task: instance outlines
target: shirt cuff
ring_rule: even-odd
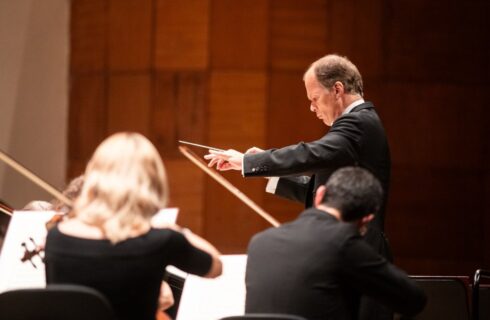
[[[241,171],[242,177],[245,177],[244,172],[244,160],[245,154],[242,158],[242,159]]]
[[[269,193],[275,194],[275,193],[279,179],[279,177],[270,177],[266,186],[266,192]]]

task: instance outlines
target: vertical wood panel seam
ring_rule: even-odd
[[[104,63],[103,68],[104,72],[103,73],[103,86],[104,84],[103,93],[104,109],[103,120],[104,126],[103,130],[104,132],[104,136],[107,136],[108,130],[108,124],[109,94],[110,79],[109,62],[109,20],[110,4],[109,0],[105,0],[104,25],[104,46],[103,53],[104,51],[103,59]]]
[[[150,61],[149,66],[149,106],[150,110],[148,113],[147,124],[149,129],[148,132],[150,140],[154,142],[155,130],[152,121],[154,115],[156,99],[155,97],[157,88],[156,87],[156,67],[155,69],[156,61],[156,38],[157,34],[156,30],[157,22],[157,5],[156,0],[151,0],[151,22],[150,33],[151,31],[150,40],[149,57]]]

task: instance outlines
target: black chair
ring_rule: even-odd
[[[490,319],[490,288],[487,284],[486,286],[481,285],[481,278],[490,278],[490,270],[477,269],[475,273],[473,278],[472,299],[472,320],[486,319]]]
[[[115,318],[112,308],[106,298],[100,293],[94,289],[88,287],[77,285],[49,285],[45,288],[27,289],[20,289],[3,292],[0,296],[0,315],[2,319],[15,320],[90,320],[114,320]]]
[[[165,275],[163,280],[167,282],[171,289],[174,300],[174,305],[165,311],[172,319],[176,319],[181,298],[185,282],[186,279],[170,272],[166,271]]]
[[[441,319],[448,320],[470,320],[469,307],[469,277],[459,276],[411,276],[425,292],[427,296],[427,305],[421,313],[412,318],[402,316],[400,319],[433,320],[437,320]]]
[[[253,313],[243,315],[235,316],[231,316],[219,319],[222,320],[305,320],[307,319],[300,316],[284,314],[280,314],[260,313]]]

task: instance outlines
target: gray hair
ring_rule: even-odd
[[[343,57],[335,54],[331,54],[323,57],[312,63],[305,74],[311,70],[315,73],[316,78],[325,88],[329,89],[338,81],[342,83],[345,89],[345,92],[351,94],[358,94],[363,96],[363,87],[362,76],[357,68],[347,57]]]

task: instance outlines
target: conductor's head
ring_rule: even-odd
[[[359,167],[344,167],[334,172],[328,180],[325,186],[321,186],[317,191],[316,199],[316,204],[335,209],[340,213],[340,217],[342,221],[349,222],[357,221],[362,219],[377,212],[380,207],[383,191],[380,183],[377,178],[368,171]]]
[[[74,205],[74,214],[85,223],[100,227],[108,238],[114,243],[127,239],[133,234],[149,229],[151,217],[167,204],[168,192],[166,173],[161,159],[158,152],[149,140],[140,134],[124,132],[112,135],[101,143],[94,153],[85,170],[83,188]]]

